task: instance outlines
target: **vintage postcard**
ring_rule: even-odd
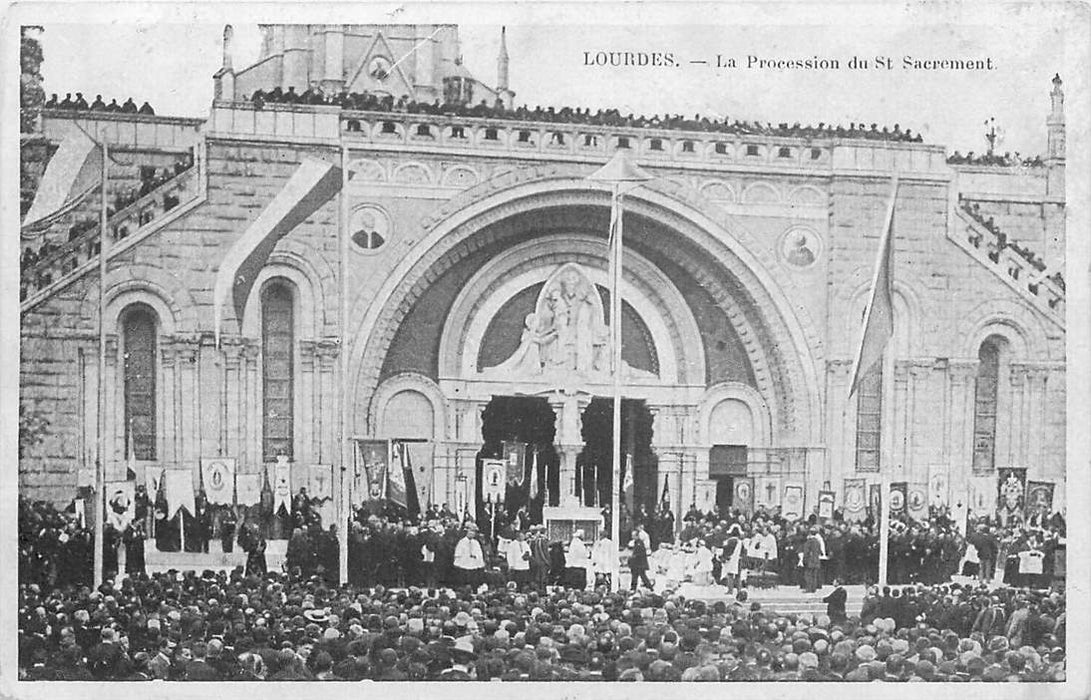
[[[804,695],[819,681],[860,697],[910,694],[901,681],[934,683],[924,692],[963,696],[959,683],[993,683],[979,697],[1086,697],[1089,420],[1089,7],[1085,4],[498,3],[158,4],[34,2],[7,7],[3,22],[4,436],[12,465],[2,476],[4,696],[193,694],[189,681],[214,681],[217,693],[248,692],[235,682],[304,681],[303,693],[377,692],[421,696],[433,681],[532,682],[485,692],[590,695],[620,682],[743,682],[721,691]]]

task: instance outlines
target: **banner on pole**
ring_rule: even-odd
[[[929,469],[928,498],[929,505],[941,508],[950,504],[949,468],[945,465],[934,465]]]
[[[208,504],[225,505],[230,505],[234,503],[236,460],[224,458],[202,458],[201,463],[201,469],[204,488]]]
[[[996,497],[997,491],[996,484],[992,477],[986,476],[982,477],[971,477],[969,484],[969,491],[970,499],[969,506],[972,516],[977,517],[994,514],[996,507]]]
[[[312,499],[324,500],[333,498],[333,466],[326,464],[319,464],[317,465],[310,465],[307,472],[308,480],[307,488],[308,494]]]
[[[389,444],[387,440],[362,439],[356,441],[356,454],[353,485],[353,505],[360,505],[368,501],[377,501],[383,498],[389,452]]]
[[[757,508],[763,508],[771,510],[781,505],[781,481],[780,477],[774,476],[759,476],[755,478],[754,491],[754,500]]]
[[[866,480],[862,478],[845,478],[843,492],[843,515],[845,520],[851,522],[863,521],[866,517],[867,502],[866,497]]]
[[[236,499],[238,504],[244,506],[253,506],[259,504],[261,498],[262,478],[260,474],[236,474]]]
[[[803,515],[804,499],[804,489],[803,484],[793,483],[785,485],[782,503],[782,516],[789,521],[800,519]]]
[[[119,532],[124,531],[135,517],[135,487],[134,482],[126,480],[107,483],[104,488],[107,495],[107,509],[105,522]]]
[[[273,512],[277,513],[283,508],[286,512],[291,513],[291,464],[285,456],[278,456],[277,461],[273,466],[273,483],[272,487],[274,499]]]
[[[1026,509],[1026,516],[1037,514],[1044,515],[1049,515],[1053,510],[1052,506],[1054,491],[1054,482],[1032,481],[1028,481],[1027,486]]]
[[[929,485],[923,483],[907,483],[906,505],[909,515],[916,520],[927,520],[929,516],[929,503],[927,490]]]
[[[386,472],[387,478],[385,491],[386,497],[390,502],[395,503],[409,510],[408,491],[405,473],[407,466],[407,456],[403,442],[391,439],[389,459]]]
[[[525,455],[527,443],[515,441],[504,441],[502,444],[502,453],[506,468],[506,480],[509,485],[520,487],[524,484]]]
[[[484,459],[482,463],[482,496],[484,500],[494,503],[503,501],[506,481],[507,465],[502,459]]]
[[[881,515],[881,511],[882,489],[881,484],[877,483],[869,484],[868,491],[868,505],[872,519],[877,523]]]
[[[908,486],[907,482],[894,482],[890,484],[890,510],[892,515],[897,516],[905,516],[907,504]]]
[[[1024,511],[1026,499],[1026,468],[1002,468],[997,470],[997,510],[1003,515],[1009,517],[1016,514],[1020,514]]]
[[[464,475],[458,475],[455,480],[455,512],[461,522],[465,520],[469,514],[470,489],[468,478]]]
[[[954,521],[956,526],[964,537],[967,531],[968,518],[970,507],[970,495],[968,485],[961,484],[951,489],[951,517]]]
[[[195,513],[193,481],[193,474],[191,469],[185,468],[166,469],[163,476],[164,484],[164,493],[167,505],[166,519],[172,519],[180,508],[184,508],[191,517]]]
[[[734,492],[732,506],[745,514],[749,514],[753,511],[754,499],[754,490],[753,479],[749,477],[734,477],[733,482]]]
[[[419,505],[422,510],[426,509],[432,501],[434,446],[432,442],[406,442],[407,455],[411,466],[411,471]]]
[[[835,493],[832,491],[820,491],[818,499],[818,517],[824,519],[832,519],[834,513],[835,503]]]

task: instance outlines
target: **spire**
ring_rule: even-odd
[[[223,47],[222,68],[226,69],[230,69],[233,67],[232,62],[232,49],[233,29],[232,25],[228,24],[224,26],[223,37]]]
[[[1047,119],[1047,161],[1052,163],[1063,162],[1065,155],[1065,131],[1064,94],[1062,88],[1062,81],[1059,75],[1055,75],[1052,81],[1053,88],[1050,93],[1051,101],[1051,111]]]
[[[1056,74],[1052,80],[1053,88],[1050,94],[1051,98],[1051,120],[1060,120],[1063,124],[1064,116],[1063,110],[1064,96],[1062,88],[1063,82],[1057,73]]]
[[[497,92],[507,91],[509,87],[509,58],[506,46],[506,27],[502,27],[501,32],[500,46],[497,63]]]

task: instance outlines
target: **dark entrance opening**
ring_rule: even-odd
[[[714,445],[710,452],[710,476],[716,483],[716,504],[720,512],[724,514],[728,513],[734,508],[744,506],[735,502],[735,478],[747,477],[748,449],[746,445]]]
[[[483,445],[476,458],[476,515],[480,523],[488,523],[492,514],[485,505],[482,490],[482,459],[503,458],[503,442],[525,443],[528,447],[524,452],[524,477],[522,485],[506,485],[504,505],[497,510],[496,530],[499,534],[523,507],[532,522],[542,522],[542,510],[547,494],[553,504],[557,504],[559,477],[559,459],[554,447],[556,415],[545,398],[496,396],[489,403],[482,413],[482,431]],[[531,498],[531,479],[537,479],[536,496]],[[536,461],[540,468],[537,472],[532,468]]]
[[[652,435],[652,416],[643,400],[623,399],[621,413],[622,483],[624,487],[628,462],[633,470],[633,485],[630,493],[622,493],[620,525],[622,538],[632,529],[632,513],[643,507],[648,515],[653,513],[657,495],[658,459],[651,447]],[[589,404],[582,416],[582,433],[584,448],[577,459],[576,487],[581,501],[586,506],[598,505],[608,515],[611,502],[612,476],[612,437],[613,399],[596,397]]]

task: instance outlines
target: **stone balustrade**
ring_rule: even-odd
[[[602,126],[567,122],[538,122],[496,117],[473,117],[417,113],[346,110],[337,106],[267,103],[260,109],[245,101],[217,101],[213,106],[207,132],[211,137],[302,141],[313,140],[377,149],[493,154],[523,159],[593,161],[605,160],[619,147],[630,148],[643,163],[673,167],[756,169],[886,171],[896,168],[902,173],[944,180],[951,178],[943,147],[912,142],[826,136],[812,138],[660,128]]]
[[[952,239],[985,265],[991,268],[1021,293],[1032,298],[1049,315],[1064,325],[1065,291],[1056,281],[1044,275],[1010,246],[1002,244],[999,236],[976,220],[972,215],[960,209],[958,215],[959,226],[953,229]]]
[[[99,140],[117,147],[158,150],[191,149],[198,140],[204,119],[83,110],[78,111],[51,109],[42,111],[42,134],[56,144],[68,136],[78,133],[81,128]]]
[[[178,207],[196,198],[199,193],[198,167],[190,167],[115,213],[107,220],[107,229],[110,233],[112,243],[119,242],[160,221],[166,215]],[[20,288],[20,301],[26,303],[97,259],[101,246],[99,226],[96,219],[95,224],[67,242],[61,244],[23,271]],[[97,193],[91,196],[97,199]]]

